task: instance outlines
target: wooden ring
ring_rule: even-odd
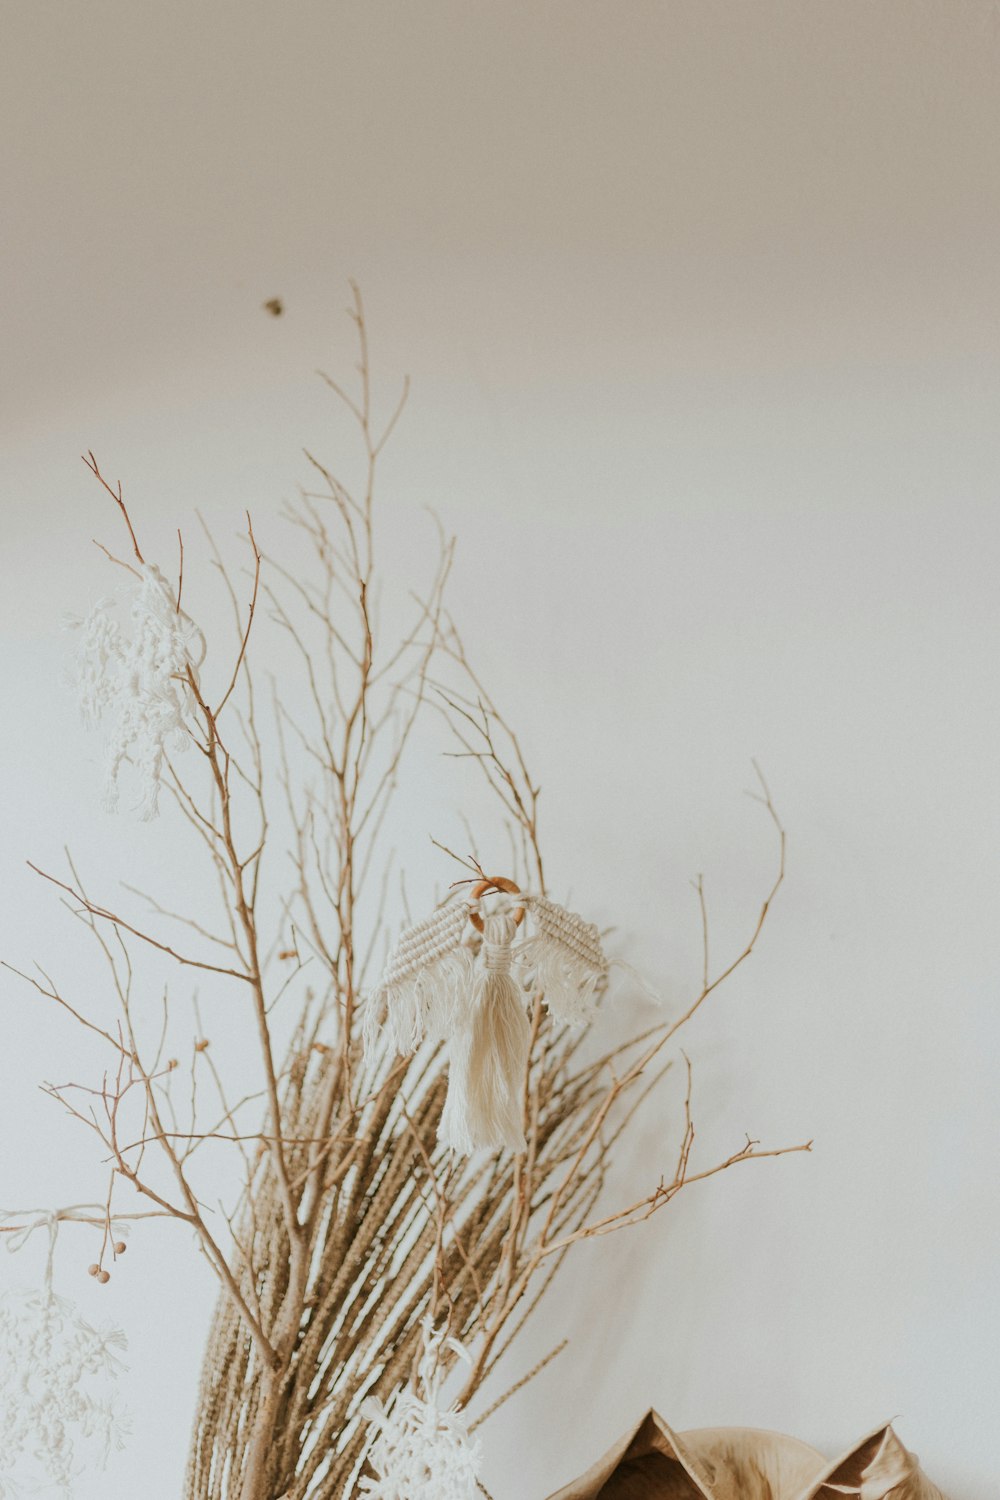
[[[510,879],[503,877],[493,877],[477,882],[471,889],[470,896],[472,900],[476,900],[488,890],[493,889],[508,894],[515,895],[520,894],[520,888]],[[469,916],[472,924],[481,934],[484,929],[483,920],[479,913],[470,910]],[[515,927],[521,924],[525,915],[525,906],[520,906],[515,909],[514,916]]]

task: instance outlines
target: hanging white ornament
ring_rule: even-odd
[[[193,688],[206,652],[205,637],[180,606],[163,574],[153,565],[141,561],[134,570],[138,581],[131,587],[130,632],[125,632],[113,614],[115,600],[102,598],[82,623],[76,665],[83,717],[88,724],[106,724],[105,800],[110,811],[117,808],[124,767],[128,766],[139,797],[135,808],[144,821],[156,817],[168,752],[186,748],[196,704]]]
[[[400,1054],[414,1051],[424,1039],[449,1042],[449,1083],[439,1134],[440,1142],[465,1155],[476,1149],[523,1151],[523,1102],[530,1046],[529,987],[558,1021],[580,1025],[592,1017],[595,1001],[607,982],[608,966],[596,927],[544,897],[523,892],[505,876],[478,880],[465,902],[451,902],[405,932],[391,955],[365,1019],[366,1043],[370,1046],[381,1031]],[[511,900],[494,912],[480,913],[480,899],[491,890]],[[526,941],[514,947],[515,931],[528,913],[536,930]],[[477,960],[467,942],[467,920],[483,935]]]

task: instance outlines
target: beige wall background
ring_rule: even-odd
[[[753,962],[689,1035],[705,1159],[753,1135],[771,1144],[815,1136],[814,1155],[747,1169],[696,1191],[633,1237],[585,1248],[509,1375],[568,1334],[571,1348],[484,1430],[495,1500],[542,1500],[654,1403],[675,1427],[744,1423],[793,1432],[832,1454],[888,1416],[955,1500],[996,1494],[1000,1369],[998,1129],[1000,706],[997,665],[1000,12],[966,0],[625,0],[222,3],[33,2],[3,5],[2,652],[2,950],[76,972],[77,937],[23,866],[73,845],[104,890],[130,878],[185,880],[187,850],[165,820],[150,830],[100,813],[98,752],[65,687],[64,610],[83,611],[109,581],[90,539],[115,525],[77,455],[92,446],[163,550],[199,507],[226,537],[249,506],[266,541],[279,538],[278,505],[304,476],[303,445],[339,461],[346,440],[314,369],[349,370],[346,278],[362,281],[385,395],[408,370],[414,395],[388,470],[388,548],[399,561],[425,544],[421,506],[432,502],[461,539],[452,599],[486,675],[521,727],[547,797],[547,840],[557,886],[618,933],[617,944],[678,1007],[700,972],[692,875],[706,872],[719,953],[740,942],[771,869],[773,845],[743,789],[759,756],[790,832],[789,882]],[[106,1476],[83,1475],[76,1495],[177,1500],[212,1283],[183,1233],[144,1233],[106,1291],[88,1282],[82,1245],[60,1240],[58,1287],[129,1332],[134,1437]],[[99,1196],[104,1180],[89,1143],[34,1087],[72,1073],[77,1037],[5,976],[0,1061],[4,1204],[30,1206]],[[426,762],[401,816],[399,837],[417,888],[443,878],[426,845],[463,797],[439,761]],[[621,1182],[641,1183],[674,1141],[651,1126]],[[34,1245],[0,1264],[5,1284],[39,1276]]]

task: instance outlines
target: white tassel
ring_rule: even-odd
[[[469,1155],[475,1148],[469,1125],[469,1055],[472,1031],[467,1024],[453,1034],[448,1046],[448,1080],[446,1097],[438,1129],[438,1143],[462,1155]]]
[[[512,942],[516,928],[514,914],[508,911],[483,916],[482,966],[474,985],[469,1023],[452,1037],[448,1092],[439,1133],[440,1142],[464,1154],[476,1149],[524,1151],[523,1093],[530,1043],[530,1027],[526,1012],[525,995],[512,976]]]
[[[597,998],[606,986],[609,966],[601,946],[598,929],[575,914],[541,896],[529,897],[526,902],[537,929],[536,934],[520,945],[515,954],[528,972],[532,985],[542,993],[546,1006],[555,1019],[576,1026],[583,1025],[593,1017]]]
[[[424,1039],[443,1040],[452,1034],[467,1003],[471,980],[473,957],[470,949],[461,944],[469,909],[459,902],[439,908],[431,917],[404,932],[389,958],[379,986],[367,1006],[364,1025],[366,1049],[372,1047],[379,1032],[384,1032],[397,1052],[404,1055],[414,1052]]]

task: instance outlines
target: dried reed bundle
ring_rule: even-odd
[[[336,1500],[375,1482],[368,1456],[394,1400],[431,1411],[443,1378],[469,1352],[445,1426],[460,1445],[473,1398],[530,1317],[575,1243],[643,1222],[689,1186],[747,1161],[784,1154],[748,1140],[726,1158],[694,1169],[689,1071],[678,1154],[638,1201],[608,1208],[602,1198],[613,1149],[670,1064],[669,1046],[701,1006],[752,952],[784,872],[784,835],[764,783],[759,794],[778,840],[777,874],[741,951],[716,974],[709,971],[704,894],[697,886],[706,940],[703,980],[685,1011],[595,1057],[584,1028],[567,1028],[544,1007],[546,985],[560,1016],[583,1022],[609,986],[591,937],[548,903],[538,827],[538,790],[515,734],[475,674],[442,601],[453,549],[442,537],[437,568],[408,635],[386,647],[375,624],[377,463],[404,404],[376,431],[363,307],[355,291],[360,387],[357,397],[329,382],[356,422],[363,458],[361,484],[350,488],[314,459],[318,483],[288,515],[312,555],[312,573],[261,553],[248,520],[249,580],[244,598],[213,553],[236,613],[237,639],[226,664],[182,609],[183,554],[176,588],[145,558],[123,497],[87,459],[126,523],[132,555],[119,561],[137,579],[131,638],[98,613],[83,630],[93,656],[83,671],[93,714],[111,713],[112,789],[138,775],[141,812],[151,814],[166,790],[219,884],[219,920],[197,910],[157,915],[186,925],[186,945],[90,897],[75,869],[58,881],[106,957],[118,1019],[106,1026],[46,974],[23,976],[106,1044],[114,1065],[97,1086],[52,1088],[53,1095],[99,1137],[110,1164],[106,1211],[85,1218],[101,1238],[98,1274],[115,1255],[111,1221],[155,1215],[176,1218],[193,1232],[221,1287],[201,1381],[185,1491],[187,1500]],[[534,894],[541,932],[566,947],[533,949],[514,1117],[502,1125],[515,1149],[459,1155],[438,1139],[449,1074],[439,1028],[418,1045],[414,1029],[378,1030],[369,969],[385,928],[378,839],[415,721],[431,705],[495,794],[512,837],[517,876]],[[165,996],[163,1028],[151,1045],[140,1022],[134,960],[145,951],[242,1007],[258,1043],[260,1088],[231,1103],[200,1015],[185,1067],[166,1053],[167,1024],[178,1002]],[[305,683],[305,717],[276,695],[273,757],[259,728],[254,648],[262,609],[282,634]],[[195,1169],[205,1142],[227,1142],[238,1168],[239,1200],[221,1229],[200,1195]],[[290,865],[279,865],[269,900],[261,876],[277,845],[278,805],[289,833]],[[124,1186],[140,1194],[141,1212],[124,1212],[114,1196]],[[183,1119],[176,1082],[190,1079],[191,1110]],[[512,995],[508,976],[482,993]],[[178,735],[197,751],[175,762]],[[206,1089],[217,1095],[216,1119],[207,1120]],[[473,858],[469,883],[485,877]]]

